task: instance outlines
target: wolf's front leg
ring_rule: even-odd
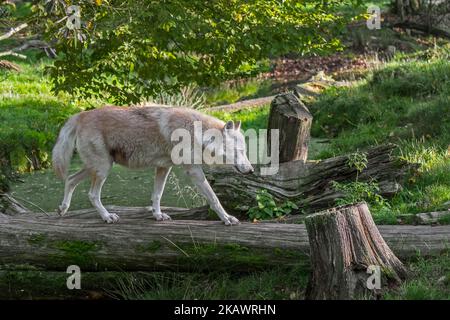
[[[202,168],[198,165],[191,165],[193,166],[188,166],[186,172],[202,194],[205,196],[210,206],[218,215],[223,222],[227,225],[235,225],[240,223],[238,219],[230,215],[225,211],[216,195],[212,189],[205,176]]]
[[[160,203],[164,189],[166,181],[172,167],[164,168],[166,167],[157,167],[155,171],[154,188],[152,196],[152,200],[153,214],[156,220],[160,221],[161,220],[171,220],[170,216],[166,214],[161,212]]]

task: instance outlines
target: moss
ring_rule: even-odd
[[[101,244],[98,242],[74,240],[72,241],[57,241],[51,246],[58,249],[61,251],[61,255],[54,255],[49,259],[50,265],[53,261],[56,265],[60,265],[62,260],[67,264],[74,264],[80,266],[81,269],[83,266],[90,265],[95,259],[93,254],[101,248]]]
[[[98,243],[96,242],[86,241],[74,240],[72,241],[58,241],[55,243],[55,247],[69,254],[80,255],[82,255],[92,251],[96,251],[98,248]]]
[[[217,213],[215,212],[210,208],[208,208],[207,219],[208,220],[213,220],[217,219]]]
[[[275,255],[279,257],[294,257],[299,256],[299,254],[298,250],[286,249],[279,248],[275,248],[274,251]]]
[[[58,249],[59,253],[50,255],[47,265],[59,268],[63,265],[69,265],[74,264],[80,266],[81,268],[87,265],[91,266],[95,259],[94,253],[101,248],[101,242],[75,240],[71,241],[65,240],[61,240],[57,241],[49,240],[46,234],[36,233],[28,237],[27,241],[30,245],[42,247],[43,245],[53,249]]]
[[[136,250],[139,252],[147,252],[154,253],[159,250],[162,246],[161,242],[159,241],[155,240],[147,244],[142,244],[138,246]]]
[[[446,215],[439,218],[438,221],[439,224],[446,225],[450,224],[450,214],[448,215]]]
[[[25,263],[23,264],[6,264],[0,265],[0,272],[3,271],[8,271],[12,270],[17,271],[39,271],[43,270],[43,269],[36,266],[29,264]]]
[[[189,264],[196,270],[212,270],[216,271],[231,268],[244,271],[257,270],[262,270],[272,263],[275,267],[284,261],[293,262],[292,256],[298,256],[298,260],[300,261],[302,254],[291,250],[280,250],[276,253],[277,259],[273,260],[274,256],[270,251],[251,248],[234,243],[220,245],[212,243],[180,244],[178,243],[172,248],[176,251],[184,253],[179,258],[178,264]]]
[[[404,224],[409,224],[414,225],[418,223],[418,220],[416,214],[403,214],[398,216],[397,215],[396,220],[402,221],[400,222]]]
[[[46,234],[42,234],[38,233],[39,234],[34,234],[30,236],[27,240],[29,244],[34,245],[39,245],[43,244],[46,239],[47,239],[47,235]]]

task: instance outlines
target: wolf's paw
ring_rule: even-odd
[[[109,213],[109,214],[102,217],[105,222],[108,223],[114,223],[118,221],[120,220],[118,219],[120,219],[118,215],[113,213]]]
[[[62,204],[62,205],[59,206],[57,210],[57,213],[62,216],[66,214],[68,210],[68,206]]]
[[[172,220],[170,216],[164,213],[160,213],[159,215],[154,214],[155,218],[157,221],[161,221]]]
[[[236,218],[234,216],[228,215],[229,216],[225,217],[224,221],[225,225],[236,225],[240,224],[240,221]]]

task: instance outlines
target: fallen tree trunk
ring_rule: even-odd
[[[208,108],[208,111],[218,111],[233,112],[244,109],[253,108],[257,108],[271,103],[271,101],[275,98],[274,94],[273,96],[270,96],[252,99],[245,100],[230,104],[211,107]]]
[[[450,32],[447,31],[442,29],[436,28],[438,27],[429,26],[417,23],[415,22],[405,21],[403,22],[397,23],[393,25],[393,27],[407,29],[413,29],[432,35],[445,38],[450,39]]]
[[[311,248],[311,275],[306,294],[306,299],[317,300],[341,300],[369,298],[375,299],[380,296],[383,288],[399,285],[406,276],[406,270],[403,264],[393,253],[380,234],[365,203],[356,204],[334,208],[308,216],[305,221]]]
[[[411,165],[390,156],[395,145],[389,144],[374,147],[366,151],[367,165],[360,174],[349,162],[349,156],[340,156],[320,161],[292,161],[284,163],[280,163],[278,173],[271,175],[261,175],[257,167],[254,175],[243,175],[236,172],[233,168],[221,166],[205,168],[212,186],[224,207],[231,212],[244,214],[251,207],[256,206],[256,194],[260,189],[265,189],[278,201],[290,200],[297,204],[301,211],[313,212],[333,206],[337,198],[342,197],[342,193],[333,189],[332,181],[343,182],[355,181],[357,177],[360,182],[374,181],[378,183],[381,196],[390,197],[402,189],[400,184]]]
[[[434,224],[442,222],[443,223],[450,221],[450,211],[446,210],[448,211],[432,212],[424,213],[420,213],[416,215],[416,220],[418,224]]]
[[[295,224],[263,223],[243,223],[237,226],[226,227],[219,221],[187,221],[180,220],[156,222],[151,218],[150,212],[143,210],[133,211],[129,209],[122,211],[121,220],[116,224],[111,225],[103,223],[95,212],[90,211],[82,212],[69,212],[67,216],[61,217],[56,215],[47,216],[42,213],[26,213],[14,216],[0,215],[0,265],[9,265],[10,268],[28,266],[44,270],[66,270],[69,265],[79,265],[82,271],[104,271],[185,270],[189,271],[226,270],[248,271],[265,269],[282,265],[291,266],[308,260],[309,243],[305,225]],[[450,238],[450,226],[379,226],[381,234],[397,256],[402,257],[414,256],[419,252],[425,256],[438,254],[447,249]],[[179,216],[192,214],[192,210],[183,211],[177,209]],[[166,207],[166,212],[176,217]]]

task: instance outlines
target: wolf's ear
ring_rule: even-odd
[[[239,120],[235,122],[235,130],[240,130],[241,126],[241,121]]]
[[[231,120],[230,120],[225,124],[224,129],[227,130],[233,130],[235,126],[233,121]]]

